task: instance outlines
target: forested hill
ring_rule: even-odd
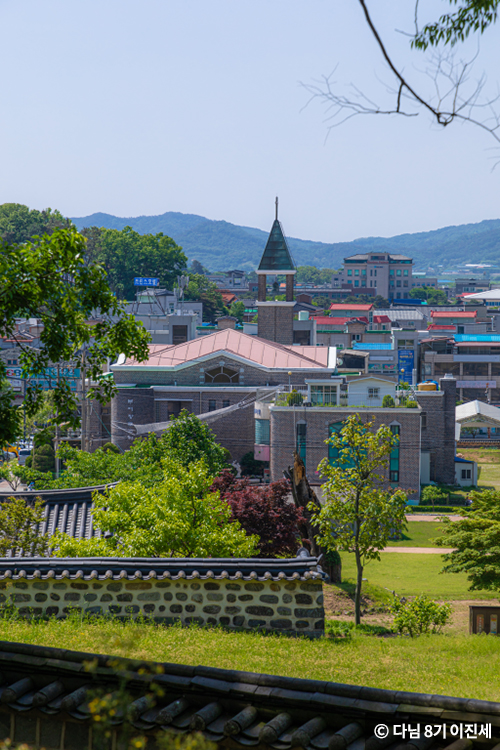
[[[500,264],[500,219],[483,221],[479,223],[447,227],[434,231],[400,235],[391,238],[369,237],[343,243],[326,243],[288,238],[289,246],[297,265],[313,265],[319,267],[340,267],[344,257],[355,253],[376,250],[385,250],[411,255],[419,268],[436,267],[439,263],[446,268],[461,263],[486,261]],[[79,229],[92,226],[121,229],[128,225],[141,234],[163,232],[173,238],[191,260],[196,259],[212,271],[234,268],[249,270],[256,268],[267,239],[268,233],[259,229],[240,226],[223,221],[213,221],[197,215],[168,212],[158,216],[145,216],[122,218],[102,213],[96,213],[86,217],[73,217],[72,221]]]

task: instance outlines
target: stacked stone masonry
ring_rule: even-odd
[[[42,579],[0,580],[0,608],[14,606],[22,617],[50,617],[63,618],[73,612],[95,615],[111,615],[121,619],[145,617],[166,625],[179,621],[183,624],[220,625],[235,629],[256,629],[317,637],[324,635],[324,614],[322,584],[321,580],[284,581],[170,580],[107,580]]]

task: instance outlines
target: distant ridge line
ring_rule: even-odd
[[[336,268],[340,267],[345,256],[360,252],[380,251],[399,252],[412,256],[418,268],[443,266],[447,267],[470,262],[484,262],[500,265],[500,219],[489,219],[475,224],[453,225],[426,232],[408,233],[387,238],[379,237],[363,237],[350,242],[328,243],[287,237],[288,244],[297,264]],[[162,232],[171,237],[182,247],[190,260],[196,259],[211,270],[217,271],[233,268],[241,268],[248,271],[257,268],[269,232],[255,228],[236,225],[222,220],[212,220],[199,215],[170,212],[155,216],[119,217],[101,212],[97,212],[85,217],[70,217],[78,229],[91,226],[97,226],[120,230],[127,226],[142,234]]]

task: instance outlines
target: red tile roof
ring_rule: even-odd
[[[475,318],[477,315],[477,311],[462,311],[458,312],[448,311],[431,311],[431,317],[436,318]]]
[[[132,359],[127,359],[124,365],[113,366],[119,369],[124,366],[143,367],[160,367],[171,368],[192,363],[199,359],[218,352],[227,352],[267,368],[286,369],[308,369],[323,368],[328,366],[329,347],[306,347],[296,346],[288,347],[253,336],[247,335],[233,329],[224,329],[188,342],[172,346],[154,344],[149,346],[150,356],[146,362],[140,363]]]
[[[456,327],[455,325],[433,324],[429,324],[428,326],[428,330],[445,330],[456,331]]]
[[[373,304],[362,304],[334,303],[330,306],[330,310],[335,311],[349,310],[358,311],[363,311],[367,312],[373,309]]]
[[[386,315],[374,315],[373,317],[373,321],[378,324],[383,323],[391,323],[391,322],[390,318]]]

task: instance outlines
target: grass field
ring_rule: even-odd
[[[30,623],[23,621],[0,620],[0,639],[66,648],[92,653],[105,653],[120,656],[195,665],[200,664],[217,667],[380,687],[493,700],[498,700],[498,675],[500,671],[500,652],[497,639],[487,637],[455,636],[426,636],[416,639],[395,637],[381,638],[354,633],[351,639],[320,639],[316,641],[275,635],[265,636],[250,632],[235,633],[216,629],[169,627],[102,620],[93,624],[71,620]]]
[[[489,488],[500,489],[500,451],[497,449],[472,449],[459,449],[459,452],[466,458],[476,461],[478,464],[478,488]]]
[[[403,535],[402,539],[389,542],[387,546],[394,547],[436,547],[437,545],[431,539],[441,536],[442,525],[438,522],[414,521],[407,522],[407,530]]]
[[[463,599],[498,599],[500,595],[482,591],[472,592],[468,590],[467,578],[465,574],[440,574],[443,564],[441,555],[434,554],[390,553],[381,553],[381,561],[372,561],[366,565],[363,575],[369,583],[384,587],[402,596],[413,596],[423,593],[435,599]],[[356,571],[354,556],[342,553],[342,579],[355,579]]]

